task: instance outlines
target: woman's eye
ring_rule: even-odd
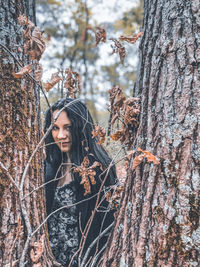
[[[57,126],[53,126],[52,130],[55,130],[53,131],[58,130],[58,127]]]
[[[66,125],[64,128],[66,129],[64,130],[70,131],[71,127],[70,125]]]

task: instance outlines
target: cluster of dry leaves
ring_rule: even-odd
[[[39,61],[42,55],[45,50],[45,43],[42,37],[42,33],[39,28],[34,25],[25,15],[22,15],[18,17],[18,22],[23,28],[24,42],[23,53],[31,57],[30,58],[30,59],[35,61],[36,68],[34,69],[35,73],[35,78],[36,82],[41,80],[42,72],[42,68],[40,64],[38,64]],[[13,73],[14,77],[17,78],[23,78],[26,74],[30,74],[33,70],[31,65],[29,64],[20,69],[17,73]]]
[[[86,27],[86,28],[84,32],[83,33],[82,40],[84,43],[86,39],[86,35],[88,31],[89,30],[90,30],[95,33],[95,37],[96,41],[95,47],[97,47],[97,46],[100,42],[104,42],[105,44],[106,40],[106,31],[105,29],[98,26],[94,28],[90,26]]]
[[[79,184],[83,184],[85,190],[84,195],[90,194],[91,192],[91,185],[89,184],[96,184],[95,178],[94,178],[96,174],[95,168],[97,168],[97,166],[100,166],[101,169],[101,165],[100,163],[96,161],[90,166],[90,162],[88,158],[89,157],[84,157],[83,161],[81,164],[81,166],[77,167],[74,168],[74,172],[78,172],[81,177],[81,183]]]
[[[96,143],[100,144],[104,143],[106,134],[106,132],[104,128],[98,125],[97,126],[96,124],[95,129],[92,130],[92,138],[98,137],[96,138],[98,138],[98,142]]]
[[[134,34],[130,36],[120,36],[119,40],[114,38],[112,38],[108,39],[114,42],[114,45],[111,45],[112,49],[113,49],[112,54],[117,53],[119,54],[121,63],[123,64],[124,63],[124,59],[126,55],[126,50],[124,46],[120,41],[125,41],[129,43],[134,44],[143,34],[143,32],[139,32],[138,34]],[[96,27],[94,28],[90,26],[88,26],[85,31],[83,35],[82,40],[85,41],[87,31],[90,30],[95,33],[95,37],[96,41],[95,48],[101,42],[106,42],[106,31],[104,28],[100,27]]]
[[[124,186],[123,185],[116,187],[116,188],[112,194],[111,193],[110,191],[107,193],[105,197],[106,197],[106,199],[110,204],[112,208],[118,208],[120,203],[121,197],[121,193],[123,192],[124,188]]]
[[[138,127],[138,122],[137,118],[139,113],[140,113],[140,107],[139,98],[129,97],[131,98],[126,99],[125,95],[124,95],[122,90],[119,85],[115,87],[113,87],[110,91],[109,89],[110,99],[110,105],[109,109],[111,114],[111,125],[115,125],[114,124],[118,119],[121,123],[121,129],[110,135],[113,140],[115,141],[120,140],[121,143],[126,145],[130,147],[133,141],[133,137],[132,132],[135,127]]]
[[[62,80],[64,81],[63,87],[67,89],[67,96],[73,98],[73,100],[76,96],[76,93],[81,91],[81,79],[80,75],[76,72],[74,72],[69,68],[67,68],[64,73],[63,77],[62,78],[59,76],[59,72],[52,74],[50,81],[44,84],[45,89],[47,92],[51,89],[52,89],[55,84]]]
[[[29,58],[34,61],[34,64],[30,64],[23,67],[16,73],[12,73],[15,78],[22,78],[26,75],[34,71],[34,78],[37,82],[41,82],[42,72],[42,66],[38,63],[45,49],[45,43],[42,36],[42,33],[39,28],[34,25],[25,15],[18,16],[18,23],[23,27],[24,42],[23,53],[31,57]],[[51,80],[44,84],[44,87],[47,92],[57,83],[62,80],[64,81],[63,85],[67,90],[67,95],[72,98],[75,98],[76,93],[81,90],[81,80],[80,75],[76,72],[74,72],[67,67],[62,78],[59,76],[59,72],[52,74]]]

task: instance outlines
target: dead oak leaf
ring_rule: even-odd
[[[20,69],[20,71],[16,73],[13,73],[13,76],[16,78],[22,78],[26,75],[24,74],[28,74],[32,72],[31,65],[29,65],[31,64],[27,65]]]
[[[122,41],[126,41],[132,44],[134,44],[143,34],[143,32],[139,32],[138,34],[134,34],[131,36],[120,36],[119,40],[120,39]]]
[[[116,39],[114,38],[110,38],[110,40],[114,42],[114,47],[112,44],[111,46],[113,50],[111,54],[118,53],[120,57],[120,60],[122,64],[124,63],[124,59],[126,55],[126,51],[124,46]]]
[[[62,78],[57,74],[59,73],[55,73],[53,74],[52,75],[50,81],[44,84],[45,89],[47,92],[52,88],[53,88],[54,85],[58,83],[58,82],[62,80]]]
[[[140,148],[138,148],[138,151],[143,153],[144,155],[144,157],[146,157],[148,162],[152,162],[157,165],[160,164],[160,163],[157,157],[155,156],[147,150],[143,150]]]
[[[90,181],[92,185],[96,184],[95,178],[96,172],[94,169],[98,166],[102,167],[100,163],[96,161],[90,166],[89,167],[90,162],[88,158],[89,157],[84,157],[83,162],[82,161],[81,166],[77,167],[74,168],[74,172],[78,172],[81,177],[81,181],[80,184],[83,184],[85,190],[84,195],[90,194],[91,192],[91,190]]]
[[[95,129],[92,130],[92,138],[93,138],[97,137],[98,139],[98,144],[100,144],[104,143],[105,139],[106,132],[104,128],[98,125],[97,126],[96,124]]]
[[[39,241],[34,243],[33,246],[33,247],[30,252],[30,256],[33,263],[36,263],[41,257],[44,251],[44,235],[42,235]]]

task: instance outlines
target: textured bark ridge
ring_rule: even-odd
[[[106,252],[103,266],[132,266],[136,267],[145,266],[185,266],[200,266],[200,229],[199,218],[200,212],[199,208],[200,202],[200,34],[200,0],[176,0],[172,1],[164,0],[145,0],[144,33],[140,47],[140,64],[137,84],[134,95],[141,98],[141,110],[140,123],[132,149],[140,148],[149,150],[160,159],[160,165],[156,166],[148,163],[143,163],[132,173],[130,169],[117,218],[117,221]]]
[[[30,63],[29,59],[23,54],[23,38],[22,31],[17,22],[18,16],[24,14],[34,22],[34,1],[29,0],[7,1],[1,0],[0,5],[0,88],[0,160],[1,164],[0,169],[0,260],[0,266],[51,266],[51,257],[47,257],[48,251],[47,239],[42,237],[45,231],[44,227],[39,230],[34,236],[27,241],[27,237],[44,221],[44,197],[42,189],[35,191],[27,197],[24,196],[43,183],[43,178],[42,157],[40,149],[36,154],[30,165],[23,184],[20,190],[20,184],[22,181],[22,175],[29,159],[32,153],[39,141],[40,135],[38,116],[37,117],[39,93],[36,85],[30,78],[20,79],[15,79],[11,73],[16,72],[20,69],[19,62],[23,66]]]

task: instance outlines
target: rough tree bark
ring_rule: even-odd
[[[19,71],[19,61],[23,66],[31,63],[28,57],[23,54],[19,48],[23,48],[23,39],[22,30],[17,22],[18,16],[24,14],[33,22],[35,22],[35,1],[31,0],[27,1],[23,0],[7,1],[1,0],[0,3],[0,72],[0,144],[0,242],[0,266],[52,266],[51,254],[49,248],[47,240],[44,234],[46,232],[45,227],[41,227],[34,235],[31,235],[44,220],[44,195],[42,189],[35,191],[28,196],[26,195],[42,184],[43,176],[42,159],[41,150],[37,152],[31,163],[25,176],[24,184],[22,178],[25,168],[30,157],[40,139],[40,122],[38,118],[39,106],[39,91],[35,82],[29,77],[22,79],[15,79],[11,73]]]
[[[103,266],[132,266],[136,267],[145,266],[200,266],[200,226],[199,222],[200,188],[200,50],[200,4],[199,0],[144,0],[144,32],[140,47],[140,63],[137,84],[134,95],[141,98],[141,113],[133,149],[140,147],[148,150],[159,158],[161,163],[157,166],[144,162],[134,171],[129,170],[129,174],[125,186],[115,226],[105,256]]]

